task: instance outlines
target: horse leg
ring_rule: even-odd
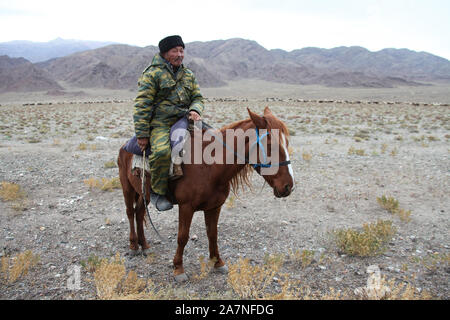
[[[216,271],[223,273],[227,273],[228,270],[224,261],[220,257],[217,242],[217,237],[218,231],[217,227],[220,214],[221,207],[210,210],[204,211],[206,230],[209,242],[210,259],[215,261],[214,267]]]
[[[178,238],[177,240],[178,244],[177,248],[176,253],[173,260],[174,268],[174,274],[176,282],[183,282],[187,280],[184,269],[183,264],[183,256],[185,245],[187,244],[189,237],[189,232],[194,212],[190,205],[183,205],[179,207],[179,219]]]
[[[131,185],[130,184],[130,188],[123,188],[124,200],[125,198],[126,211],[130,226],[130,234],[129,238],[130,244],[130,249],[132,254],[136,254],[138,249],[139,249],[138,243],[138,239],[136,235],[134,223],[135,219],[135,211],[134,206],[135,198],[137,194],[136,193],[131,187]]]
[[[144,232],[144,225],[145,209],[142,196],[140,196],[137,202],[136,209],[135,207],[136,215],[137,233],[138,243],[141,247],[144,254],[146,253],[146,250],[150,248],[146,240]]]

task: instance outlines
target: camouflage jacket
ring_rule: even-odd
[[[134,118],[135,133],[138,138],[149,137],[150,133],[150,127],[165,126],[171,126],[188,111],[195,111],[201,115],[204,109],[203,100],[199,86],[192,71],[182,65],[175,74],[170,65],[157,53],[153,59],[151,65],[145,69],[140,78],[138,84],[138,94],[135,100],[133,120]],[[153,113],[153,118],[150,122]]]

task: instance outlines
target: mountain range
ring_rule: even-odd
[[[431,82],[450,82],[450,61],[446,59],[424,52],[417,52],[406,49],[389,49],[373,52],[361,47],[340,47],[331,49],[305,48],[289,52],[278,49],[269,51],[254,41],[236,38],[234,39],[187,43],[184,64],[194,71],[201,87],[214,87],[226,85],[227,81],[243,79],[259,79],[276,82],[303,85],[316,84],[333,87],[385,87],[427,85]],[[63,83],[72,87],[89,88],[136,89],[139,76],[159,50],[154,46],[140,47],[121,44],[114,44],[54,58],[34,64],[22,58],[12,58],[0,55],[0,91],[29,91],[61,89]],[[23,69],[29,69],[30,73],[24,74]]]
[[[56,38],[56,39],[46,42],[35,42],[22,40],[18,40],[0,43],[0,55],[7,55],[10,57],[22,57],[33,63],[45,61],[53,58],[66,56],[77,52],[84,51],[106,46],[115,43],[111,42],[91,41]]]
[[[63,89],[53,77],[53,76],[43,69],[36,66],[24,58],[10,58],[7,56],[0,56],[0,92],[19,91],[23,92],[28,91],[58,90]]]

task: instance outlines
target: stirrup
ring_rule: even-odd
[[[182,164],[173,164],[173,170],[172,175],[170,175],[169,179],[173,181],[178,179],[182,177],[183,175],[183,171],[181,165]]]

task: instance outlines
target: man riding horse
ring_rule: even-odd
[[[190,120],[199,121],[204,108],[203,101],[199,86],[193,72],[183,65],[185,44],[180,36],[174,35],[162,39],[159,43],[159,53],[155,55],[150,66],[145,69],[138,82],[138,94],[135,101],[133,118],[138,145],[144,151],[150,143],[151,153],[149,157],[151,181],[150,202],[160,211],[170,210],[174,205],[167,199],[170,165],[171,161],[170,130],[171,126],[187,113]],[[182,175],[181,165],[174,164],[174,177]]]

